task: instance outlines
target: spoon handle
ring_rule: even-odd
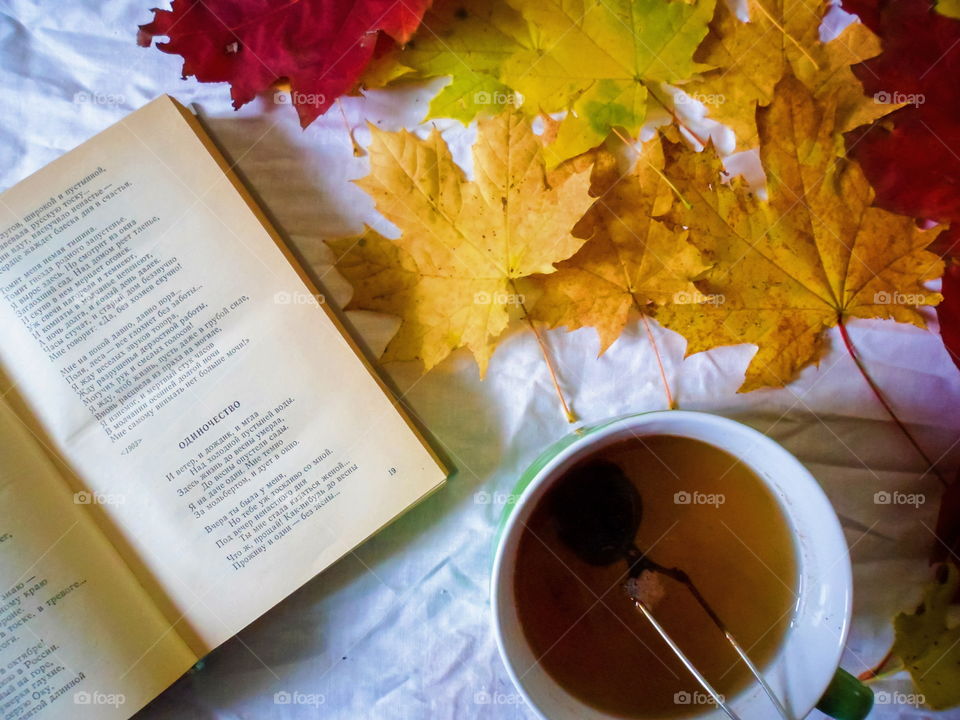
[[[630,574],[643,569],[660,573],[685,585],[714,623],[723,633],[726,639],[750,671],[774,706],[783,720],[794,720],[793,716],[787,711],[766,680],[741,646],[700,592],[689,576],[682,569],[663,566],[650,558],[634,547],[634,557],[631,563]],[[635,603],[678,657],[704,687],[708,688],[705,679],[692,665],[653,617],[647,608],[637,599],[633,598]],[[734,717],[729,709],[717,702],[729,716]],[[717,701],[717,696],[711,688],[707,690]]]
[[[724,630],[725,637],[752,673],[770,700],[776,707],[781,717],[785,720],[793,720],[793,716],[788,712],[767,682],[764,677],[734,637],[728,630]]]
[[[634,599],[635,605],[644,615],[661,637],[668,645],[677,657],[703,688],[731,720],[743,720],[729,706],[722,695],[717,692],[709,682],[688,658],[655,618],[643,602]]]

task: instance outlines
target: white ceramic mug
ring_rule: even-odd
[[[613,716],[588,706],[557,684],[538,662],[521,629],[514,597],[513,580],[518,544],[527,519],[550,487],[575,463],[618,441],[645,435],[672,435],[696,439],[724,450],[751,468],[777,499],[791,530],[798,556],[798,599],[790,627],[774,659],[760,670],[793,718],[804,718],[831,686],[833,706],[848,708],[835,716],[849,718],[864,717],[872,704],[872,694],[865,690],[857,699],[856,681],[847,674],[834,680],[851,618],[852,575],[847,545],[834,510],[817,482],[799,461],[773,440],[736,421],[706,413],[672,410],[628,416],[577,431],[545,451],[521,479],[502,520],[494,558],[491,588],[491,601],[497,643],[510,676],[528,705],[545,720],[615,720]],[[779,715],[757,682],[727,701],[743,720],[769,720]],[[695,717],[704,720],[727,718],[720,708],[707,705]]]

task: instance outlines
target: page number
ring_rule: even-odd
[[[394,467],[392,467],[387,470],[389,476],[393,476],[397,473],[397,469]]]

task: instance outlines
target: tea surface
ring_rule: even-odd
[[[797,567],[793,538],[778,502],[749,467],[717,448],[692,439],[662,435],[632,439],[609,446],[579,464],[605,460],[619,465],[642,498],[642,516],[635,544],[660,565],[684,569],[754,662],[762,668],[774,656],[789,626],[796,601]],[[635,607],[623,586],[628,567],[626,559],[601,568],[582,561],[558,536],[558,517],[549,492],[535,509],[520,539],[514,583],[518,612],[526,639],[543,668],[574,696],[597,709],[630,718],[659,718],[705,712],[710,699]],[[659,575],[653,578],[653,591],[663,595],[651,605],[653,614],[715,688],[730,699],[754,678],[684,585]]]

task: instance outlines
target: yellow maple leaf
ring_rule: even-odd
[[[960,0],[937,0],[935,7],[937,12],[947,17],[955,19],[960,19]]]
[[[484,278],[476,281],[440,276],[425,276],[421,274],[409,254],[393,241],[369,229],[362,237],[331,240],[327,241],[338,257],[337,268],[351,283],[354,293],[346,309],[363,309],[395,315],[401,317],[401,326],[386,348],[382,359],[386,361],[422,360],[428,370],[449,355],[452,344],[476,344],[482,348],[490,335],[494,336],[503,331],[509,319],[507,315],[497,312],[493,303],[476,303],[477,293],[490,293],[490,284]],[[498,292],[507,292],[503,282]]]
[[[356,182],[374,198],[378,210],[402,231],[398,239],[390,241],[369,230],[360,241],[341,241],[333,245],[340,256],[338,266],[357,291],[349,307],[390,312],[404,319],[399,330],[385,352],[386,359],[421,359],[429,370],[456,348],[467,347],[475,355],[483,375],[499,335],[518,311],[522,312],[524,299],[515,282],[532,274],[553,272],[554,264],[574,254],[585,241],[570,232],[593,201],[589,194],[589,168],[550,183],[545,170],[542,142],[532,131],[528,120],[518,113],[510,112],[480,121],[473,151],[474,181],[468,181],[436,129],[424,140],[406,131],[390,133],[371,128],[370,174]]]
[[[820,26],[828,4],[793,2],[786,0],[749,0],[750,22],[743,22],[722,2],[718,3],[708,34],[695,55],[696,60],[714,68],[682,87],[689,95],[705,103],[709,116],[734,130],[740,148],[757,146],[755,109],[771,102],[775,85],[786,72],[792,73],[819,97],[837,93],[837,130],[846,131],[889,113],[897,106],[881,104],[863,94],[861,86],[849,66],[879,54],[881,49],[879,38],[863,24],[854,21],[835,38],[825,43],[820,40]]]
[[[728,185],[721,183],[722,165],[712,150],[695,155],[676,146],[668,147],[665,172],[692,205],[690,209],[674,206],[672,221],[690,230],[690,240],[713,266],[697,284],[712,304],[663,306],[656,315],[660,322],[688,337],[688,354],[723,345],[750,343],[758,346],[740,391],[787,384],[806,365],[817,360],[823,348],[823,331],[844,318],[885,318],[925,326],[917,306],[937,304],[942,297],[923,286],[943,273],[942,260],[925,249],[935,233],[920,231],[911,219],[872,207],[873,193],[857,163],[838,156],[840,144],[836,93],[818,99],[797,79],[788,74],[777,84],[771,104],[756,111],[761,160],[767,173],[769,201],[764,202],[747,192],[739,178]]]
[[[537,277],[543,290],[532,311],[533,317],[552,327],[564,326],[571,330],[587,326],[594,326],[599,334],[601,354],[620,336],[632,310],[650,314],[653,305],[674,302],[679,295],[695,299],[699,292],[692,280],[708,268],[701,260],[699,251],[686,241],[687,230],[675,230],[658,219],[668,212],[674,200],[673,192],[662,175],[663,154],[659,138],[642,145],[635,169],[621,176],[614,162],[600,160],[607,172],[594,179],[594,193],[600,195],[591,209],[574,230],[575,235],[591,238],[574,256],[558,265],[555,273]]]

